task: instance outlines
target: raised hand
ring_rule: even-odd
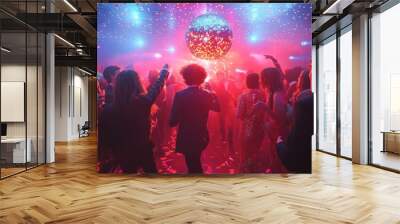
[[[281,74],[282,75],[284,75],[283,71],[279,63],[276,58],[271,55],[264,55],[266,59],[270,59],[275,66],[279,71]]]
[[[273,61],[277,61],[276,60],[272,55],[264,55],[266,59],[269,59]]]
[[[284,142],[282,136],[278,136],[276,143],[279,144],[283,142]]]
[[[168,64],[164,64],[164,65],[161,70],[160,73],[160,75],[164,73],[165,71],[166,73],[166,78],[168,78],[169,74],[169,65]]]
[[[168,72],[169,66],[168,64],[164,64],[164,67],[163,65],[162,70],[167,70]]]

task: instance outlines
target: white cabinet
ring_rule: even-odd
[[[27,138],[27,146],[25,151],[25,138],[6,138],[8,139],[3,139],[1,140],[2,148],[2,158],[6,160],[6,163],[16,163],[16,164],[20,163],[31,162],[31,158],[32,156],[31,151],[32,143],[31,139]]]

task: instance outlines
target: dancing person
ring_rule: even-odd
[[[299,76],[303,70],[303,67],[299,66],[298,66],[285,70],[284,77],[288,85],[289,84],[292,82],[293,82],[297,81]]]
[[[282,69],[279,63],[276,58],[271,55],[264,55],[265,57],[266,58],[264,59],[271,60],[272,64],[273,62],[274,68],[274,70],[275,68],[280,75],[282,80],[284,78],[284,74]],[[282,83],[283,85],[283,80]]]
[[[158,80],[159,74],[160,73],[156,70],[150,70],[148,76],[148,84],[147,91],[149,91],[154,83]],[[162,88],[160,93],[157,98],[154,104],[155,105],[160,108],[164,104],[165,98],[165,92],[164,88]]]
[[[119,73],[120,69],[118,66],[109,66],[107,67],[106,67],[103,73],[103,76],[107,83],[105,89],[105,105],[107,104],[111,104],[113,99],[113,87],[116,76]]]
[[[260,105],[264,105],[270,119],[271,125],[273,124],[278,134],[283,135],[288,132],[287,127],[287,121],[288,123],[287,114],[287,103],[288,101],[284,87],[283,80],[283,75],[282,70],[279,64],[275,58],[271,56],[266,56],[266,58],[271,59],[276,67],[272,67],[266,68],[261,72],[261,76],[263,85],[267,92],[268,96],[267,104],[260,102]]]
[[[304,89],[304,90],[300,92],[296,99],[294,107],[294,124],[288,137],[286,141],[281,137],[278,137],[277,142],[278,155],[285,166],[289,172],[298,173],[311,173],[311,144],[313,132],[313,97],[312,93],[310,89]]]
[[[293,81],[288,84],[287,93],[288,103],[291,105],[293,105],[295,97],[296,92],[298,88],[296,87],[298,86],[297,81]]]
[[[276,150],[275,143],[279,135],[286,139],[289,130],[288,126],[289,124],[287,114],[287,102],[288,102],[283,82],[283,75],[282,70],[278,62],[274,57],[267,55],[266,58],[271,59],[275,67],[269,67],[264,69],[261,73],[262,83],[267,92],[267,103],[262,102],[258,102],[255,107],[255,113],[264,112],[266,119],[264,123],[265,136],[262,145],[262,147],[266,149],[266,172],[276,172],[280,173],[285,172],[285,168],[280,161]]]
[[[98,112],[101,112],[105,103],[105,89],[107,85],[107,81],[106,81],[101,73],[98,73],[97,76],[97,104]]]
[[[298,80],[297,78],[295,89],[290,99],[288,110],[288,118],[293,125],[295,117],[294,112],[294,106],[299,95],[306,91],[306,92],[311,91],[311,83],[309,75],[309,70],[303,70],[298,77]]]
[[[231,84],[227,78],[225,71],[218,71],[216,74],[216,80],[212,83],[212,87],[215,91],[217,97],[220,104],[220,113],[218,114],[219,122],[220,135],[222,142],[229,142],[229,148],[233,147],[232,146],[233,138],[233,126],[234,111],[235,111],[234,107],[235,102],[234,98],[232,94],[228,89]]]
[[[264,134],[263,128],[262,126],[263,122],[263,118],[262,114],[253,114],[254,107],[256,103],[260,101],[265,103],[265,95],[262,90],[260,90],[259,80],[259,76],[255,73],[247,74],[246,81],[246,85],[248,90],[239,96],[237,111],[237,117],[242,121],[240,127],[240,145],[241,149],[240,158],[240,164],[242,172],[252,172],[252,166],[258,155]]]
[[[105,107],[99,121],[99,152],[109,152],[108,158],[103,158],[103,166],[100,167],[100,172],[122,172],[127,173],[138,172],[140,168],[149,173],[156,173],[157,171],[152,152],[153,145],[149,137],[150,127],[150,119],[149,119],[151,107],[158,96],[168,76],[168,65],[164,65],[160,73],[158,80],[154,82],[149,91],[145,94],[138,75],[134,70],[128,70],[120,72],[116,79],[114,93],[114,101]]]
[[[169,119],[173,103],[174,97],[176,93],[184,88],[184,84],[183,83],[179,83],[176,76],[172,74],[171,74],[169,78],[166,83],[165,100],[165,117],[168,118],[164,120],[168,121],[163,126],[163,130],[162,132],[164,137],[163,139],[163,143],[162,143],[164,147],[168,147],[168,151],[175,148],[174,143],[174,137],[176,137],[176,128],[171,128],[169,125]]]
[[[182,68],[181,73],[185,82],[188,86],[187,88],[176,93],[174,99],[170,116],[169,124],[172,127],[178,126],[178,131],[176,145],[176,151],[182,153],[185,157],[189,173],[202,173],[203,171],[201,163],[201,155],[203,151],[207,146],[209,142],[209,135],[207,125],[209,111],[220,111],[218,100],[215,94],[205,90],[200,87],[206,78],[207,74],[204,68],[196,64],[190,64]]]
[[[297,86],[295,94],[294,93],[295,98],[299,96],[303,91],[310,91],[311,87],[311,81],[309,75],[309,70],[304,70],[299,76],[297,82]]]
[[[161,156],[164,154],[162,150],[162,145],[164,136],[162,132],[164,125],[168,122],[168,118],[166,117],[165,96],[165,90],[166,89],[162,88],[151,109],[150,117],[151,125],[150,134],[152,142],[155,144],[154,151],[157,156]],[[154,83],[158,80],[158,74],[159,74],[157,70],[151,70],[148,75],[148,83],[147,91],[149,91]]]

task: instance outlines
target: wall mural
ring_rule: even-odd
[[[313,133],[313,95],[311,91],[311,5],[299,3],[137,3],[98,3],[98,84],[98,172],[107,173],[211,174],[270,173],[311,173],[311,137]]]

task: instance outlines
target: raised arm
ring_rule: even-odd
[[[153,104],[160,93],[162,89],[169,74],[168,68],[168,64],[165,64],[160,72],[160,75],[157,81],[153,83],[149,89],[148,93],[145,96],[146,100],[151,104]]]
[[[282,76],[283,78],[284,74],[283,71],[278,61],[277,60],[277,59],[270,55],[265,55],[265,56],[266,59],[270,59],[276,68],[278,69]]]

